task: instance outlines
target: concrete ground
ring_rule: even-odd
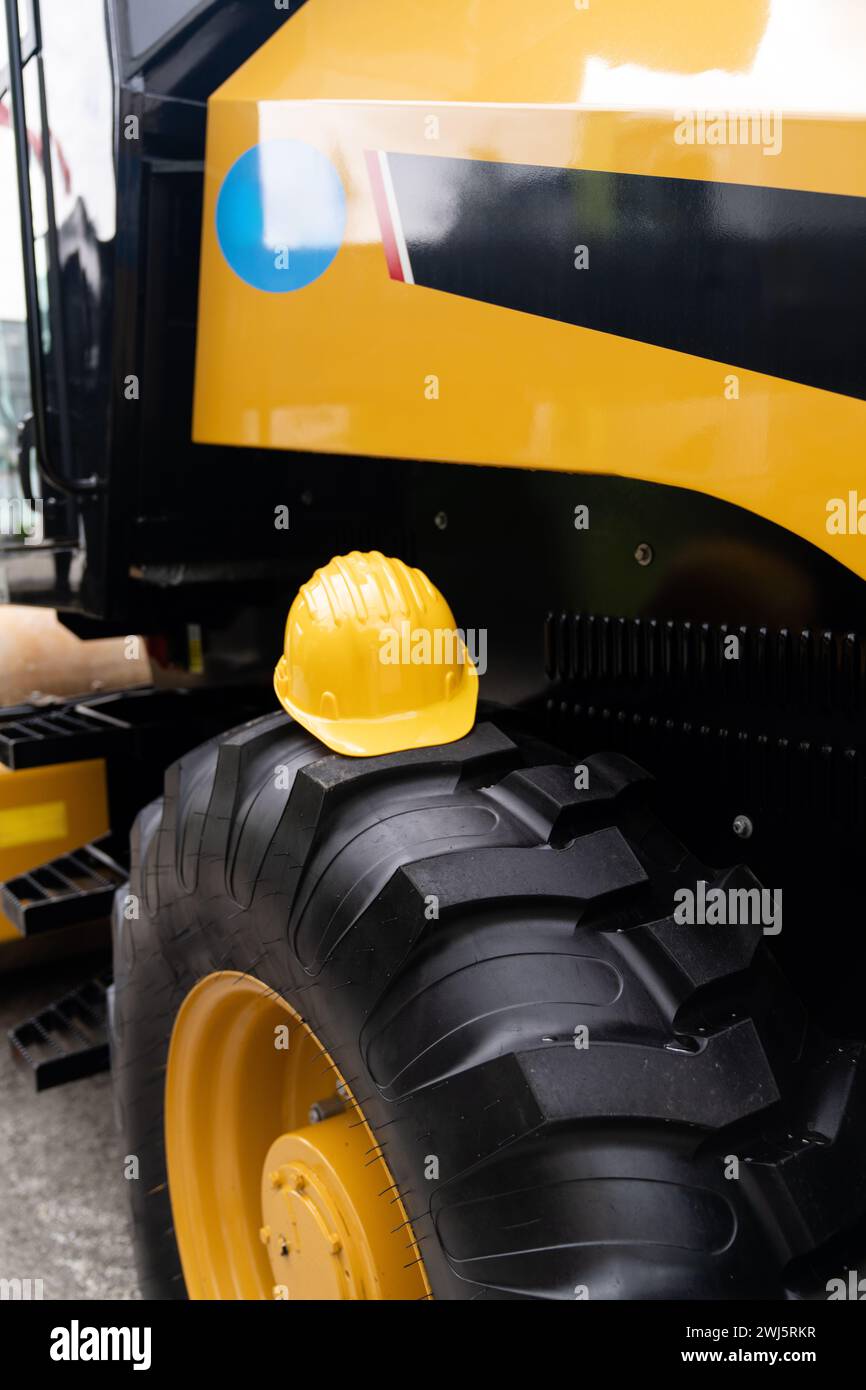
[[[37,1094],[30,1073],[13,1061],[6,1037],[7,1028],[36,1012],[94,974],[102,962],[83,959],[0,976],[0,1279],[42,1279],[44,1299],[135,1299],[138,1295],[128,1223],[120,1144],[114,1128],[110,1075],[102,1074]]]
[[[18,971],[6,970],[6,941],[0,938],[0,1279],[42,1279],[44,1299],[129,1299],[138,1297],[128,1226],[121,1151],[114,1127],[109,1074],[100,1075],[36,1094],[31,1074],[12,1060],[6,1036],[9,1027],[46,1006],[94,974],[107,960],[73,959]],[[117,689],[148,683],[152,675],[143,642],[119,638],[83,642],[61,626],[54,611],[0,604],[0,705]],[[43,949],[43,941],[33,938],[12,945],[27,946],[31,959]]]

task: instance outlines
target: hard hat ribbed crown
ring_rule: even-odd
[[[308,583],[302,586],[299,594],[315,621],[341,623],[348,619],[361,623],[382,624],[400,618],[423,617],[430,605],[444,601],[421,570],[409,568],[400,560],[387,557],[376,551],[366,554],[356,551],[346,556],[336,557],[325,567],[318,569]]]
[[[300,588],[288,615],[283,656],[275,672],[275,688],[282,704],[297,720],[335,750],[361,755],[450,741],[466,733],[474,720],[478,678],[447,602],[423,572],[376,552],[354,552],[333,559]]]

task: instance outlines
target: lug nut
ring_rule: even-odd
[[[309,1124],[316,1124],[343,1112],[344,1108],[343,1100],[338,1095],[315,1102],[311,1107],[307,1115]]]

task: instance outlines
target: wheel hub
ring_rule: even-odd
[[[217,972],[200,981],[183,1002],[172,1035],[166,1079],[166,1157],[175,1231],[189,1297],[201,1299],[415,1299],[429,1296],[429,1287],[405,1208],[368,1123],[329,1055],[304,1021],[284,1000],[257,979],[233,972]],[[339,1094],[339,1102],[322,1099],[323,1078]],[[311,1125],[309,1118],[320,1113],[328,1116]]]
[[[382,1242],[382,1233],[366,1229],[364,1213],[374,1209],[379,1195],[373,1191],[365,1164],[364,1127],[358,1125],[352,1112],[282,1136],[273,1143],[265,1160],[262,1183],[263,1242],[267,1249],[274,1278],[274,1297],[317,1299],[363,1299],[381,1297],[376,1269],[387,1260],[390,1241]],[[373,1249],[379,1234],[379,1250]]]

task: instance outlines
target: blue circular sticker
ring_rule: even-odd
[[[226,174],[217,202],[216,226],[219,245],[228,264],[240,278],[255,288],[274,293],[293,291],[311,284],[327,270],[342,244],[346,217],[345,193],[336,169],[320,151],[301,141],[280,139],[262,142],[242,154]]]

